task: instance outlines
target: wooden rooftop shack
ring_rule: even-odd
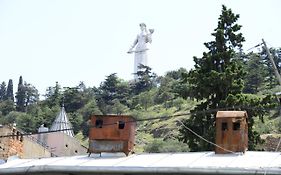
[[[215,153],[217,154],[221,154],[230,153],[230,151],[235,152],[241,152],[245,153],[248,147],[248,117],[246,111],[218,111],[216,115],[216,144],[223,148],[216,147],[215,149]]]
[[[92,115],[91,118],[91,126],[89,132],[89,153],[116,152],[124,152],[128,157],[128,153],[133,152],[135,138],[135,134],[136,124],[135,120],[132,116],[122,115]]]

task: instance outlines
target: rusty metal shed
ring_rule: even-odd
[[[91,118],[91,126],[89,132],[89,153],[113,152],[124,152],[127,156],[131,152],[133,152],[135,137],[135,133],[136,125],[135,120],[132,116],[124,115],[92,115]]]
[[[216,154],[221,154],[233,152],[244,152],[247,150],[248,146],[248,123],[247,125],[248,117],[246,111],[218,111],[216,117],[216,143],[220,147],[216,147],[215,150]]]

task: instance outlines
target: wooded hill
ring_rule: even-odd
[[[148,120],[138,122],[136,150],[152,152],[183,151],[189,150],[194,151],[213,150],[213,146],[196,136],[185,128],[183,124],[190,128],[201,136],[213,142],[215,134],[215,117],[216,111],[221,109],[234,110],[247,110],[249,118],[249,150],[263,149],[260,134],[279,133],[279,102],[274,93],[281,91],[274,76],[272,66],[264,49],[257,53],[252,52],[246,53],[242,51],[242,45],[245,40],[243,34],[239,32],[242,26],[237,23],[239,16],[223,5],[221,13],[218,19],[218,25],[211,34],[215,40],[204,43],[208,51],[203,53],[201,57],[194,57],[195,66],[191,71],[184,68],[169,71],[163,76],[156,75],[150,67],[141,64],[137,73],[138,80],[125,81],[115,73],[109,74],[99,87],[88,87],[82,82],[74,87],[62,88],[58,82],[53,86],[48,87],[44,95],[45,99],[40,100],[38,90],[32,84],[23,81],[23,76],[19,77],[17,92],[13,93],[13,80],[9,80],[7,84],[4,80],[0,86],[0,124],[7,124],[16,123],[19,128],[27,132],[37,132],[38,127],[43,124],[49,128],[63,103],[76,135],[81,140],[87,138],[88,128],[87,121],[92,114],[128,114],[133,116],[137,119],[149,119],[155,117],[167,117],[156,120]],[[269,48],[279,71],[281,64],[281,48]]]

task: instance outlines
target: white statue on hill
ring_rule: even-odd
[[[136,74],[138,70],[138,66],[141,64],[145,66],[147,66],[147,52],[148,48],[147,43],[151,43],[152,41],[152,35],[154,31],[154,29],[150,29],[147,32],[146,25],[147,24],[141,23],[140,26],[141,31],[137,36],[134,42],[127,53],[132,54],[130,53],[135,53],[134,64],[134,78],[137,79],[137,75]]]

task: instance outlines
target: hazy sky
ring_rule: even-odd
[[[193,56],[202,57],[202,52],[206,50],[202,43],[215,39],[210,35],[216,27],[223,3],[235,13],[240,15],[238,23],[243,25],[242,32],[246,40],[242,49],[246,50],[259,43],[263,37],[270,47],[281,47],[281,17],[281,0],[168,0],[0,0],[0,57],[1,61],[0,76],[0,82],[5,81],[7,84],[9,79],[13,79],[14,87],[17,88],[19,76],[23,75],[23,80],[35,86],[43,95],[47,87],[54,86],[57,80],[62,87],[71,86],[77,86],[81,80],[89,87],[94,86],[98,87],[105,78],[112,73],[117,73],[117,76],[125,80],[133,79],[133,56],[126,53],[140,30],[139,23],[143,22],[147,24],[147,28],[154,28],[153,40],[149,52],[148,64],[156,74],[163,75],[168,71],[175,70],[181,67],[190,69],[194,66]]]

